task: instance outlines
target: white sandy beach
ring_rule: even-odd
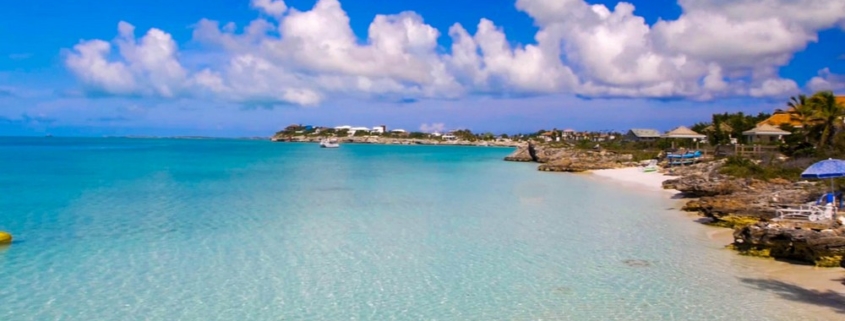
[[[610,179],[625,184],[639,186],[637,187],[651,189],[657,191],[664,191],[673,195],[679,192],[675,190],[664,190],[661,184],[665,181],[676,177],[656,172],[643,172],[641,167],[630,167],[628,168],[601,170],[592,171],[593,174],[600,177]]]
[[[845,270],[838,268],[822,268],[776,261],[772,259],[746,257],[736,254],[735,262],[740,268],[750,269],[762,279],[771,280],[767,286],[761,286],[761,290],[773,291],[785,297],[798,298],[793,304],[801,304],[810,307],[822,316],[830,316],[831,320],[842,318],[841,309],[837,310],[830,307],[845,306],[842,298],[845,297]],[[641,168],[633,167],[619,169],[599,170],[591,172],[596,176],[640,189],[648,189],[657,192],[667,192],[671,195],[677,194],[678,190],[664,190],[661,183],[674,177],[657,172],[644,173]],[[725,228],[707,227],[706,237],[719,246],[725,246],[733,242],[733,231]]]

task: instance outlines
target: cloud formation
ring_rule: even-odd
[[[622,1],[612,9],[602,5],[591,5],[581,0],[516,0],[515,7],[531,16],[539,28],[533,44],[511,45],[501,27],[487,19],[481,19],[473,35],[457,22],[444,35],[413,12],[376,16],[369,27],[367,39],[358,39],[351,29],[348,16],[338,0],[319,0],[311,10],[301,11],[288,7],[283,0],[251,0],[250,5],[264,15],[237,32],[237,26],[206,19],[197,23],[192,37],[215,57],[198,70],[184,67],[191,54],[180,52],[173,38],[163,30],[151,29],[137,39],[132,24],[120,22],[116,40],[84,40],[67,52],[65,63],[89,91],[108,94],[169,97],[196,96],[248,103],[315,105],[334,97],[403,101],[410,99],[452,99],[475,94],[509,95],[566,93],[592,97],[625,97],[709,99],[734,96],[775,97],[791,94],[800,89],[795,81],[778,77],[778,69],[789,63],[794,54],[818,39],[818,31],[845,26],[845,1],[810,0],[678,0],[684,12],[678,19],[648,25],[643,18],[634,14],[634,5]],[[814,87],[836,82],[838,78],[824,71],[807,86]],[[453,45],[447,50],[437,47],[440,37],[450,37]]]
[[[845,90],[845,75],[832,73],[828,68],[819,71],[818,76],[814,77],[809,81],[808,86],[811,90],[815,91],[826,90],[830,90],[836,92],[840,91]]]

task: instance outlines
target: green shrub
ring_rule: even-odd
[[[631,153],[633,157],[633,161],[638,162],[646,160],[649,160],[658,158],[659,153],[658,151],[650,150],[639,150],[641,151],[637,151],[631,152]]]
[[[765,180],[777,178],[781,178],[794,181],[799,179],[800,175],[804,168],[787,163],[772,160],[765,162],[758,163],[746,158],[734,156],[728,158],[724,166],[720,169],[720,173],[731,176],[743,178],[751,178]]]

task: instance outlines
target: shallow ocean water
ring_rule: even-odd
[[[689,218],[673,209],[678,204],[661,194],[599,181],[584,175],[557,175],[535,171],[535,165],[500,161],[512,150],[503,148],[421,146],[345,145],[338,149],[319,149],[317,145],[258,141],[89,138],[0,138],[0,229],[15,234],[15,243],[0,250],[0,320],[738,320],[814,320],[813,314],[776,295],[748,285],[755,275],[732,262],[733,254],[707,241]]]

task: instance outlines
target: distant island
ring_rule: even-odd
[[[276,132],[270,139],[275,142],[311,142],[315,143],[321,140],[330,138],[345,143],[378,144],[423,145],[491,146],[516,147],[532,143],[565,144],[574,144],[578,142],[608,142],[621,138],[622,134],[617,132],[597,131],[591,131],[577,132],[571,129],[560,130],[556,129],[548,130],[540,130],[534,133],[510,135],[506,134],[480,133],[473,133],[469,128],[443,132],[411,132],[401,129],[388,130],[384,125],[370,128],[346,126],[329,127],[293,124],[280,131]]]

